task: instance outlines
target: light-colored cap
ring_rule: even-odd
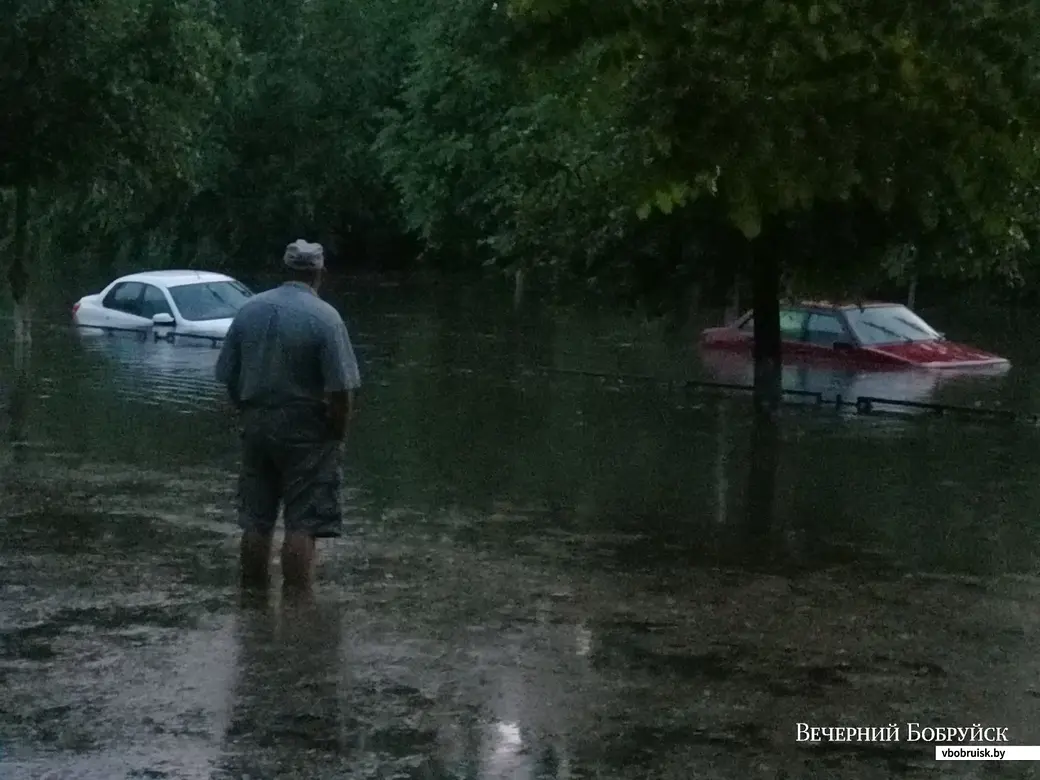
[[[299,238],[287,246],[283,258],[286,267],[296,270],[319,270],[324,268],[324,255],[323,246],[319,243],[312,243]]]

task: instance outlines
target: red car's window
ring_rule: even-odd
[[[941,335],[909,309],[901,305],[848,308],[845,313],[849,323],[862,345],[874,345],[939,340]]]
[[[807,314],[805,310],[782,308],[780,312],[780,329],[782,337],[789,340],[800,340],[803,334]],[[740,331],[753,332],[754,326],[754,317],[752,316],[740,325]]]
[[[833,347],[835,342],[849,342],[850,340],[845,328],[839,317],[833,314],[815,312],[809,315],[805,336],[805,341],[811,344],[828,347]]]
[[[786,309],[782,308],[780,311],[780,330],[783,338],[791,340],[801,340],[804,332],[807,313],[805,310],[793,309]]]

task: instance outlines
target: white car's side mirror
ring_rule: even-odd
[[[158,313],[153,316],[152,320],[153,326],[173,326],[176,324],[174,318],[169,313]]]

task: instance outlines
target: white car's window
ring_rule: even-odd
[[[155,285],[146,284],[144,288],[144,293],[141,305],[141,316],[151,319],[157,314],[172,314],[168,301],[163,291]]]
[[[170,288],[170,294],[181,316],[187,321],[202,321],[232,318],[253,294],[250,290],[240,283],[233,281],[216,281],[183,285]]]
[[[125,282],[117,285],[110,291],[103,301],[103,305],[107,308],[137,316],[141,316],[140,300],[143,284],[135,282]]]

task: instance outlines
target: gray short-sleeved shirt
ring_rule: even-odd
[[[251,298],[236,315],[225,338],[216,367],[216,379],[227,387],[231,396],[245,406],[278,407],[303,403],[324,403],[325,394],[357,389],[361,383],[357,362],[346,326],[336,309],[324,301],[306,284],[289,282]]]

